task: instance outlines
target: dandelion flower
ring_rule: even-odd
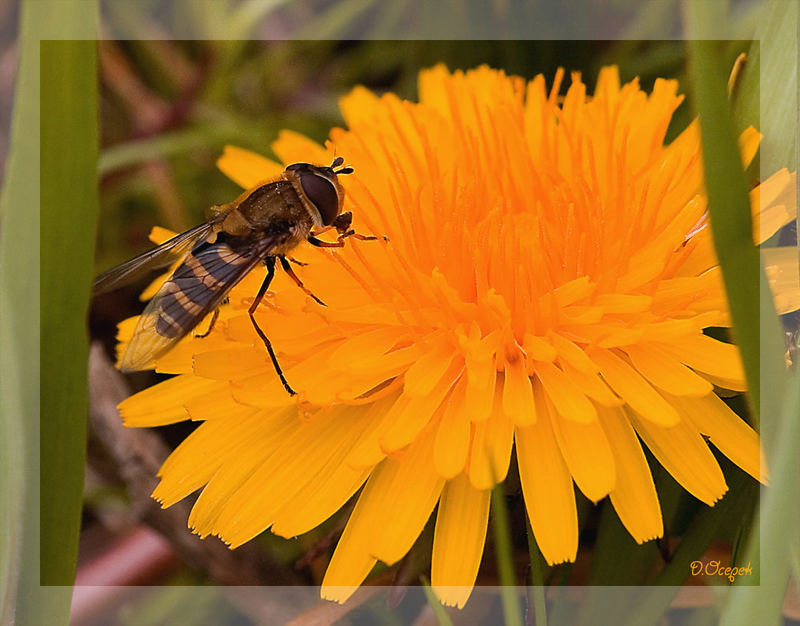
[[[158,371],[178,375],[121,403],[121,413],[128,426],[154,426],[189,419],[203,422],[164,463],[154,496],[167,507],[201,488],[188,523],[199,536],[217,535],[234,549],[265,530],[290,538],[315,528],[359,493],[323,580],[322,596],[343,602],[380,561],[392,565],[407,553],[436,508],[431,583],[444,604],[464,606],[474,585],[484,546],[492,487],[507,476],[513,446],[530,523],[542,554],[550,565],[575,559],[579,542],[574,485],[592,502],[608,497],[626,528],[638,543],[663,535],[662,516],[643,445],[690,494],[711,507],[728,489],[708,442],[757,480],[765,480],[757,434],[714,393],[714,386],[743,392],[746,382],[736,347],[703,334],[706,327],[730,325],[724,289],[706,220],[698,125],[693,123],[669,145],[663,141],[672,115],[682,100],[675,81],[658,80],[648,94],[634,81],[621,85],[616,67],[604,68],[590,97],[578,73],[561,99],[562,71],[548,90],[541,75],[528,82],[485,67],[452,74],[441,65],[420,73],[418,104],[357,88],[340,101],[347,128],[333,130],[326,147],[284,131],[272,148],[283,164],[299,161],[329,163],[334,154],[344,156],[356,173],[343,181],[356,226],[364,232],[389,237],[387,242],[349,242],[343,250],[298,249],[303,281],[328,307],[321,307],[280,276],[257,313],[300,400],[287,396],[246,313],[264,275],[256,270],[237,286],[208,337],[188,337],[154,365]],[[754,212],[764,205],[759,242],[793,217],[792,175],[783,170],[753,191]],[[277,176],[285,165],[230,146],[218,162],[221,170],[246,189]],[[798,308],[797,271],[787,255],[771,254],[771,275],[782,285],[781,310]],[[751,127],[739,139],[743,162],[752,160],[761,136]],[[136,324],[130,320],[120,326],[122,345]]]

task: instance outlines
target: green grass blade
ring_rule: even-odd
[[[781,0],[771,0],[764,11],[756,33],[756,39],[750,48],[746,65],[734,99],[734,115],[740,130],[749,125],[756,126],[764,135],[761,146],[762,172],[771,173],[794,161],[797,139],[796,133],[786,133],[787,129],[796,128],[797,104],[798,36],[798,3]]]
[[[736,626],[756,623],[768,625],[782,624],[781,610],[791,567],[791,543],[796,541],[797,530],[796,521],[800,515],[800,503],[797,492],[797,477],[800,473],[800,421],[797,417],[800,413],[800,375],[795,375],[782,412],[781,431],[776,451],[772,458],[772,484],[763,494],[760,522],[752,536],[745,561],[761,562],[759,587],[736,586],[725,608],[721,623],[727,626]]]
[[[425,576],[421,576],[422,587],[429,605],[439,626],[453,626],[453,623],[445,608],[441,603],[431,587],[429,582]]]
[[[491,500],[492,526],[494,530],[495,544],[499,577],[501,599],[506,626],[522,626],[523,622],[521,608],[516,588],[513,551],[511,537],[511,530],[502,482],[493,488]]]
[[[726,91],[727,74],[722,65],[716,42],[702,39],[693,39],[687,42],[690,61],[690,74],[696,106],[700,116],[705,182],[708,195],[714,245],[722,271],[737,342],[741,353],[749,388],[752,408],[758,414],[760,398],[759,256],[752,237],[752,221],[747,182],[743,171]],[[686,13],[690,38],[705,36],[704,25],[715,19],[716,13],[707,9],[716,3],[688,2]]]
[[[764,179],[782,167],[797,168],[798,56],[798,23],[800,19],[800,8],[797,2],[786,3],[782,0],[772,0],[764,13],[748,56],[747,63],[733,101],[734,117],[740,130],[749,125],[757,127],[763,134],[759,155],[761,178]],[[771,386],[761,394],[761,413],[770,416],[779,415],[786,387],[785,368],[781,357],[783,346],[780,327],[771,304],[766,302],[761,321],[761,379]],[[761,430],[768,451],[774,441],[773,420],[765,423]]]
[[[151,159],[164,157],[197,148],[207,147],[215,142],[219,143],[225,135],[220,133],[220,140],[216,136],[216,127],[210,126],[206,128],[192,128],[169,132],[147,138],[134,140],[105,149],[100,155],[98,166],[99,175],[104,175]]]
[[[51,571],[63,573],[52,581],[71,583],[77,547],[85,422],[85,386],[86,357],[73,351],[53,369],[54,356],[63,353],[62,338],[83,337],[96,206],[96,77],[94,71],[96,3],[77,0],[50,2],[28,0],[22,4],[19,68],[8,171],[2,198],[2,239],[0,243],[0,331],[1,354],[0,401],[4,472],[1,478],[3,547],[0,565],[2,588],[0,622],[24,624],[67,624],[71,591],[69,587],[41,588],[40,562],[50,548],[59,553]],[[88,35],[90,42],[68,44],[65,55],[45,74],[41,73],[41,39],[73,36],[77,38]],[[78,204],[92,216],[90,221],[81,225],[84,239],[69,240],[79,226],[60,228]],[[61,484],[41,486],[53,474],[70,477],[74,486],[69,499],[56,492],[57,500],[47,500]],[[75,395],[65,394],[63,370],[72,382],[83,380]],[[56,425],[69,424],[69,436],[56,440],[49,419]],[[51,176],[59,159],[71,168],[69,176]],[[50,265],[58,265],[58,280],[39,280],[43,269],[46,277]],[[91,143],[73,131],[79,124],[92,131]],[[77,90],[62,89],[67,81],[81,75]],[[56,537],[67,528],[72,540],[61,545]],[[50,144],[40,144],[48,136],[60,136],[49,155]],[[53,243],[58,246],[43,258],[41,249]],[[44,432],[50,433],[49,447],[40,448]],[[81,297],[83,309],[78,318],[75,304]],[[55,291],[44,296],[39,289],[55,286]],[[39,227],[50,220],[47,238]],[[40,358],[40,338],[47,349]],[[46,405],[49,409],[40,425],[40,416]],[[36,207],[45,205],[45,220]],[[41,102],[54,107],[40,110]],[[60,332],[52,332],[54,319]],[[43,325],[47,314],[50,328]],[[48,461],[43,469],[40,457]],[[81,290],[80,279],[87,281]]]
[[[73,580],[79,533],[85,450],[88,393],[86,380],[88,349],[86,318],[93,268],[95,231],[98,211],[97,170],[98,143],[97,112],[97,47],[95,41],[42,41],[41,48],[41,338],[43,348],[41,356],[41,580],[43,585],[70,585]]]
[[[32,560],[38,563],[38,501],[36,497],[37,460],[39,400],[39,329],[37,319],[39,308],[39,292],[29,284],[38,276],[39,258],[39,221],[34,209],[38,202],[38,146],[35,141],[39,126],[38,43],[30,9],[30,2],[22,10],[20,41],[20,64],[18,72],[7,171],[0,204],[2,227],[0,231],[0,391],[0,624],[11,624],[27,590],[20,577],[23,564]]]
[[[536,626],[547,626],[547,615],[545,585],[545,573],[546,565],[543,564],[543,560],[531,526],[529,521],[526,517],[526,527],[530,566],[531,578],[530,583],[532,587],[529,591],[529,600],[533,605]]]
[[[742,291],[729,287],[728,294],[740,343],[752,341],[755,327],[751,309],[758,304],[760,317],[760,378],[763,382],[760,397],[753,395],[754,408],[760,411],[763,425],[762,433],[772,471],[772,485],[763,493],[760,524],[751,536],[744,561],[752,561],[760,577],[760,586],[745,587],[747,581],[742,580],[729,596],[722,619],[723,624],[781,624],[780,610],[790,566],[791,541],[796,539],[796,520],[799,513],[796,480],[800,470],[797,453],[800,448],[800,380],[788,381],[782,357],[784,349],[781,330],[767,282],[762,270],[759,277],[758,301],[748,289],[747,315],[742,315]],[[800,19],[797,2],[772,1],[758,31],[759,45],[754,47],[735,102],[735,114],[738,125],[756,124],[765,135],[761,148],[761,178],[768,176],[779,167],[797,168],[797,30]],[[693,60],[701,72],[708,59],[699,58],[708,51],[704,42],[694,42]],[[705,5],[687,5],[690,22],[701,24]],[[737,247],[729,239],[730,250],[746,255],[748,268],[753,264],[751,246]],[[705,89],[699,85],[703,77],[695,70],[695,80],[701,114],[704,106],[700,95]],[[736,264],[720,257],[724,272],[735,270]],[[743,356],[749,360],[752,348],[742,345]],[[745,362],[749,380],[753,364]],[[746,209],[741,206],[739,220],[743,222]],[[706,154],[706,163],[720,153]],[[711,112],[720,113],[718,104]],[[712,181],[708,181],[710,197]],[[712,222],[718,219],[712,212]]]
[[[735,586],[723,611],[721,623],[727,626],[737,626],[751,623],[782,624],[781,608],[793,557],[798,547],[797,520],[800,515],[800,500],[797,489],[797,478],[800,474],[800,375],[796,370],[792,381],[787,377],[782,360],[783,345],[769,287],[762,278],[761,288],[762,356],[761,372],[764,388],[762,395],[762,434],[772,473],[771,486],[763,491],[760,520],[751,535],[743,561],[761,559],[760,587]],[[798,4],[772,1],[758,32],[760,73],[757,67],[743,77],[740,116],[753,115],[744,108],[746,104],[760,112],[761,131],[765,133],[761,150],[762,179],[780,167],[798,168],[797,140],[798,136],[798,42],[796,34],[800,25],[800,8]],[[748,98],[748,89],[757,92]]]

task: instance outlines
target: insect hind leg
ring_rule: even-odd
[[[324,302],[315,295],[303,284],[301,280],[294,272],[288,260],[283,256],[278,256],[279,259],[284,270],[300,289],[315,301],[322,306],[327,306]]]
[[[264,260],[267,267],[267,274],[255,298],[248,311],[251,321],[257,333],[264,343],[276,371],[284,387],[291,397],[297,394],[289,384],[284,375],[270,341],[261,329],[255,319],[254,314],[265,294],[274,276],[275,270],[275,257],[269,257]]]

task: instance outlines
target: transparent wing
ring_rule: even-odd
[[[140,318],[132,338],[120,360],[119,366],[122,371],[134,371],[150,367],[153,360],[164,354],[186,335],[223,301],[231,289],[248,273],[269,254],[278,239],[278,235],[272,237],[266,237],[254,244],[245,244],[221,236],[213,243],[203,243],[196,246],[152,299]]]
[[[195,227],[167,241],[155,248],[133,258],[126,262],[103,273],[96,278],[93,284],[93,295],[105,293],[121,287],[134,281],[150,271],[167,267],[192,249],[196,244],[209,236],[218,222],[224,219],[224,214],[210,221]]]

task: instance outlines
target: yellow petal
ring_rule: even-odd
[[[339,100],[339,105],[345,120],[350,127],[375,114],[377,108],[378,97],[365,87],[361,86],[357,86]]]
[[[375,329],[363,331],[356,335],[347,338],[331,355],[328,360],[328,365],[332,368],[349,372],[360,372],[364,370],[359,365],[365,360],[375,359],[384,355],[395,346],[398,342],[407,332],[405,328],[394,326],[386,326]]]
[[[153,226],[147,237],[158,246],[179,234],[174,231],[158,226]]]
[[[581,423],[562,418],[550,408],[550,414],[554,417],[551,422],[555,437],[573,480],[585,495],[594,502],[598,502],[613,489],[616,481],[616,468],[610,445],[599,422]]]
[[[349,442],[330,450],[325,463],[316,467],[316,474],[312,476],[305,486],[286,502],[280,510],[276,513],[271,531],[275,534],[288,538],[292,538],[309,531],[321,524],[342,507],[364,483],[372,469],[371,467],[355,469],[349,466],[345,461],[351,446]],[[361,429],[374,417],[370,407],[364,406],[344,411],[359,411],[363,416],[355,427]],[[362,433],[353,433],[359,438]]]
[[[557,353],[552,344],[541,337],[535,336],[530,334],[526,334],[524,339],[523,346],[525,353],[533,360],[538,361],[551,362],[555,360]]]
[[[743,166],[747,167],[754,158],[760,144],[762,136],[754,127],[750,126],[743,130],[738,139],[738,143],[741,155]]]
[[[534,387],[537,409],[537,423],[527,427],[516,427],[515,432],[517,459],[526,508],[537,543],[545,559],[550,565],[575,560],[578,544],[578,526],[573,483],[552,431],[551,417],[543,401],[541,385],[537,383]]]
[[[444,341],[433,346],[406,371],[404,377],[404,393],[412,397],[416,397],[428,395],[432,392],[436,384],[442,377],[450,366],[455,356],[453,347]]]
[[[383,435],[391,424],[395,414],[394,406],[398,403],[399,394],[395,393],[377,401],[370,406],[369,418],[359,439],[346,458],[345,463],[356,469],[374,466],[387,456],[379,443]]]
[[[267,528],[273,523],[277,513],[306,486],[318,477],[330,465],[331,456],[343,456],[354,444],[365,425],[366,407],[334,407],[320,411],[305,422],[295,416],[296,424],[281,439],[281,444],[276,450],[262,452],[262,463],[229,497],[221,510],[213,531],[233,547],[240,545]]]
[[[676,424],[680,419],[675,409],[664,400],[647,381],[619,357],[610,351],[599,348],[591,352],[591,357],[598,366],[603,377],[612,389],[633,408],[648,420],[658,424],[667,425]]]
[[[225,146],[223,154],[217,161],[217,166],[225,175],[245,189],[249,189],[259,184],[279,177],[284,169],[282,165],[253,152],[233,146]]]
[[[234,423],[226,423],[223,419],[202,424],[189,435],[167,459],[159,470],[160,482],[151,496],[161,503],[164,508],[170,506],[209,482],[223,465],[230,461],[232,453],[241,449],[257,438],[265,423],[274,424],[273,416],[251,409],[249,414],[240,416]],[[198,459],[205,459],[204,463],[198,463]]]
[[[266,352],[253,346],[231,346],[231,342],[227,342],[226,348],[216,350],[212,350],[196,353],[193,358],[193,372],[200,377],[221,380],[230,380],[252,374],[253,371],[263,370],[273,367]]]
[[[258,468],[263,466],[282,445],[285,439],[298,429],[299,423],[296,412],[290,409],[261,411],[229,428],[230,445],[225,448],[227,455],[196,501],[189,516],[189,526],[202,537],[219,532],[218,524],[219,516],[232,497]]]
[[[391,410],[391,415],[388,419],[390,424],[380,440],[380,445],[383,450],[388,453],[398,450],[411,443],[424,427],[433,419],[434,415],[441,406],[451,388],[460,377],[464,367],[459,361],[452,361],[451,355],[448,370],[439,373],[439,377],[429,393],[423,396],[411,396],[404,390],[400,397]]]
[[[434,464],[439,475],[447,479],[455,478],[464,469],[470,446],[471,427],[469,417],[464,407],[466,382],[466,377],[462,376],[456,385],[448,400],[436,433],[434,448]]]
[[[218,327],[208,335],[203,337],[188,335],[181,340],[165,354],[157,359],[154,370],[159,373],[184,374],[193,372],[195,356],[206,351],[229,348],[230,343],[224,333]],[[205,320],[201,321],[197,328],[194,332],[201,333],[205,331],[210,323],[210,315]]]
[[[344,372],[333,370],[327,370],[326,376],[320,377],[319,363],[328,360],[331,354],[340,344],[342,340],[338,340],[325,345],[318,346],[312,350],[312,357],[301,359],[293,365],[283,367],[286,378],[307,402],[319,406],[329,405],[333,403],[341,389],[351,383],[350,376]]]
[[[550,340],[558,355],[561,360],[568,363],[576,369],[587,374],[593,374],[597,372],[598,368],[587,356],[583,349],[579,348],[576,344],[555,333],[551,335]]]
[[[613,392],[598,374],[588,374],[575,368],[566,362],[560,360],[559,364],[564,372],[575,385],[588,397],[605,406],[613,407],[622,405],[623,401]]]
[[[554,290],[553,294],[559,307],[565,307],[587,298],[595,290],[595,285],[591,283],[588,277],[583,276],[561,285]]]
[[[748,388],[746,382],[741,380],[733,380],[716,377],[702,372],[701,374],[704,378],[717,387],[728,390],[739,392],[746,392]]]
[[[597,406],[599,419],[608,439],[612,442],[617,473],[616,482],[610,494],[610,499],[622,523],[635,540],[640,543],[663,535],[663,525],[661,511],[655,487],[647,461],[635,432],[622,408],[610,408]]]
[[[230,384],[230,394],[237,403],[264,408],[274,408],[293,405],[297,402],[287,393],[274,369],[250,377],[232,380]]]
[[[777,313],[782,315],[800,309],[800,264],[798,246],[782,246],[771,248],[762,248],[761,252],[766,275],[772,292]]]
[[[488,418],[492,410],[496,380],[496,367],[493,357],[474,361],[467,360],[467,375],[468,381],[466,389],[466,397],[465,408],[471,419],[476,422]]]
[[[189,419],[184,406],[188,399],[196,395],[201,395],[214,392],[223,392],[228,384],[204,379],[191,376],[178,376],[148,388],[128,398],[118,405],[119,411],[125,425],[132,427],[149,427],[169,424]]]
[[[289,130],[281,130],[276,140],[271,145],[272,150],[283,163],[290,164],[299,162],[325,166],[329,165],[333,159],[333,151],[326,148],[305,136],[299,133]]]
[[[670,402],[677,407],[683,418],[688,419],[699,432],[709,437],[712,443],[727,457],[746,472],[758,480],[766,484],[768,480],[768,474],[761,449],[758,434],[742,419],[727,406],[717,395],[712,393],[702,398],[690,399],[673,396],[668,396]]]
[[[797,206],[796,173],[791,173],[785,168],[775,173],[750,192],[751,205],[754,213],[754,238],[757,244],[761,244],[783,227],[797,217]]]
[[[568,419],[584,423],[589,423],[597,420],[595,409],[592,404],[564,372],[551,363],[537,362],[535,366],[537,376],[554,407],[560,415]]]
[[[322,582],[320,593],[322,598],[342,603],[346,601],[358,588],[373,568],[377,561],[367,553],[364,543],[366,527],[373,521],[365,516],[357,505],[353,511],[339,540]]]
[[[634,368],[658,388],[675,395],[701,397],[710,393],[713,388],[710,383],[693,372],[668,353],[654,346],[642,347],[638,345],[634,345],[623,348],[630,358]]]
[[[637,432],[659,462],[686,490],[700,500],[711,506],[724,495],[728,488],[723,475],[716,460],[698,431],[684,419],[673,425],[666,427],[638,417],[630,411],[628,416]]]
[[[602,307],[606,314],[617,314],[640,313],[646,311],[651,307],[653,300],[652,296],[624,294],[602,294],[597,297],[596,301],[598,306]]]
[[[474,435],[472,442],[468,472],[471,483],[477,489],[489,489],[503,480],[507,474],[513,442],[513,423],[504,413],[502,406],[502,390],[496,390],[493,410],[488,419],[475,424]]]
[[[506,360],[502,394],[502,403],[505,414],[517,424],[523,426],[530,425],[536,421],[535,403],[534,403],[531,380],[527,373],[524,361],[521,357],[514,360]]]
[[[401,458],[386,458],[371,474],[358,501],[353,514],[359,521],[359,531],[365,534],[364,544],[369,554],[390,565],[396,562],[406,554],[426,523],[438,499],[445,482],[436,472],[432,464],[433,431],[429,428],[409,449]]]
[[[738,349],[735,345],[722,342],[705,335],[696,335],[671,343],[659,343],[661,348],[691,368],[717,377],[744,383],[745,379],[743,367]]]
[[[400,348],[378,355],[370,355],[360,359],[353,358],[346,366],[350,372],[356,375],[361,375],[369,373],[380,372],[380,376],[395,376],[404,371],[420,357],[424,353],[417,344],[412,344],[411,346]]]
[[[192,421],[202,421],[211,420],[230,423],[245,417],[257,411],[257,408],[235,402],[230,394],[218,390],[211,393],[192,396],[186,402],[184,408]]]
[[[475,489],[464,473],[447,482],[442,492],[437,515],[431,563],[431,583],[434,591],[444,605],[462,608],[471,594],[481,560],[486,537],[491,491]]]

